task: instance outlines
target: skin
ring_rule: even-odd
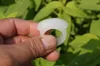
[[[36,27],[37,27],[38,24],[32,21],[19,19],[13,18],[8,18],[10,19],[6,19],[0,20],[0,66],[34,66],[29,62],[39,57],[41,56],[34,56],[36,55],[36,52],[33,56],[31,51],[30,48],[27,48],[28,41],[31,40],[35,40],[34,37],[38,37],[40,36],[39,32]],[[46,52],[41,54],[41,55],[44,59],[46,59],[50,61],[54,61],[58,60],[59,56],[59,54],[56,50],[56,40],[53,36],[49,35],[46,35],[43,37],[42,38],[45,38],[44,41],[47,41],[52,44],[49,45],[51,46],[46,47]],[[41,51],[43,50],[39,50],[36,48],[37,51]],[[43,49],[43,48],[44,47],[40,48]],[[32,52],[34,50],[33,48]],[[34,44],[33,46],[35,46]],[[40,46],[39,44],[38,46]],[[41,40],[43,41],[42,39]],[[17,48],[19,49],[16,49]],[[27,54],[28,53],[30,54]]]

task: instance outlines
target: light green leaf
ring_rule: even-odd
[[[59,0],[61,3],[65,5],[67,1],[68,0]]]
[[[9,6],[8,9],[5,14],[8,15],[12,13],[16,13],[15,12],[17,13],[16,17],[19,17],[24,14],[24,13],[28,8],[32,6],[32,4],[30,0],[18,0],[16,3]]]
[[[41,60],[40,66],[55,66],[53,65],[57,62],[48,61],[42,58],[41,58],[40,62]]]
[[[98,11],[99,10],[100,12],[100,0],[80,0],[78,3],[80,4],[77,4],[80,8],[90,10],[97,10]]]
[[[74,17],[77,17],[88,18],[88,16],[84,11],[80,9],[76,6],[74,1],[72,1],[68,2],[68,4],[66,6],[66,8],[64,8],[64,11],[68,14]]]
[[[35,66],[55,66],[53,65],[57,62],[53,62],[43,59],[44,58],[39,58],[34,61]]]
[[[97,17],[100,18],[100,14],[98,14]]]
[[[0,12],[5,13],[6,9],[7,11],[7,6],[0,6]]]
[[[6,11],[7,7],[8,6],[0,6],[0,19],[6,18],[6,17],[4,13]]]
[[[35,10],[36,12],[39,8],[41,4],[42,0],[34,0],[35,4]]]
[[[59,18],[64,19],[68,24],[68,28],[66,29],[66,33],[67,35],[65,40],[64,43],[66,46],[68,43],[69,38],[70,36],[71,28],[72,20],[71,22],[71,18],[68,14],[67,15],[64,11],[62,15],[61,13],[61,17],[60,15]],[[56,33],[57,35],[57,32]]]
[[[76,22],[79,26],[80,25],[83,23],[84,19],[85,18],[76,18]]]
[[[17,12],[15,12],[10,14],[5,18],[16,17],[17,16]]]
[[[6,18],[4,14],[5,13],[0,12],[0,19]]]
[[[48,16],[56,9],[62,8],[62,4],[60,2],[56,1],[53,1],[51,2],[41,9],[37,14],[33,20],[38,21],[39,21],[47,17]]]
[[[100,25],[100,19],[98,20],[93,20],[90,27],[90,33],[94,34],[100,37],[100,29],[99,31]]]
[[[37,59],[32,61],[32,64],[36,66],[40,66],[40,62],[41,58],[39,58]]]

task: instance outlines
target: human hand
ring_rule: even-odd
[[[19,19],[13,18],[8,18],[10,19],[6,19],[0,20],[0,66],[32,66],[32,63],[31,65],[30,61],[35,59],[39,57],[42,57],[46,59],[51,61],[55,61],[59,58],[59,54],[56,50],[56,41],[55,37],[54,37],[50,35],[44,35],[43,37],[39,37],[39,31],[35,28],[37,27],[37,23],[31,21]]]

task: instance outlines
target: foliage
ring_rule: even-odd
[[[100,25],[100,0],[0,0],[0,19],[14,17],[29,20],[33,20],[37,22],[38,22],[44,19],[49,18],[59,18],[64,19],[67,23],[68,21],[68,29],[66,29],[67,33],[66,39],[64,43],[60,46],[57,48],[61,54],[60,58],[59,60],[55,62],[51,62],[41,58],[37,59],[32,62],[33,64],[34,62],[35,66],[99,66],[100,64],[100,30],[99,31]],[[55,30],[55,35],[57,35],[60,33],[56,31]]]

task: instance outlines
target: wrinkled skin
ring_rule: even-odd
[[[39,37],[39,35],[40,35],[38,30],[36,29],[37,25],[37,23],[31,21],[19,19],[13,18],[8,18],[10,19],[6,19],[0,20],[0,66],[33,66],[30,62],[30,61],[35,59],[39,57],[42,57],[46,59],[51,61],[55,61],[59,58],[59,54],[56,50],[56,41],[55,37],[54,37],[50,35],[46,35],[42,37]]]

